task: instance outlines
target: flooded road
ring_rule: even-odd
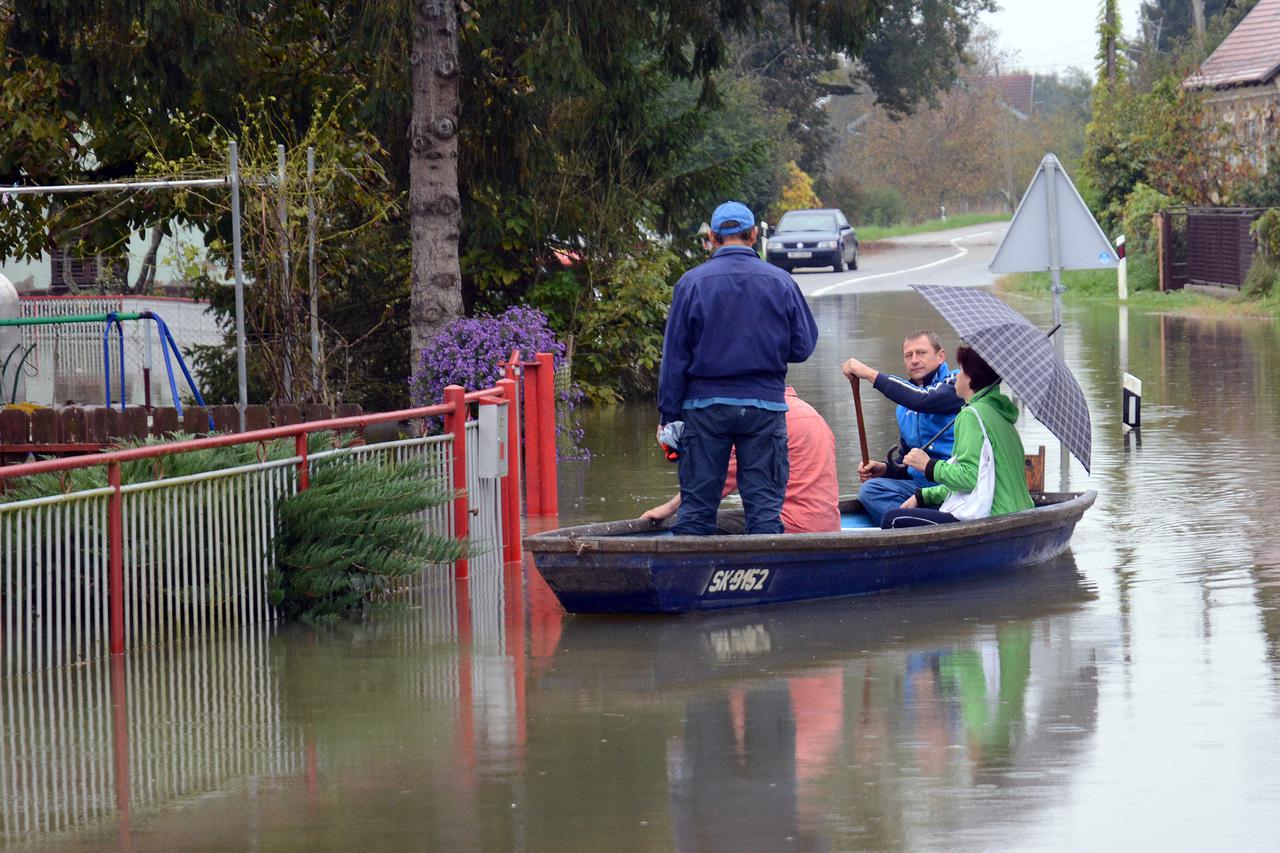
[[[1064,347],[1094,413],[1094,473],[1059,457],[1058,444],[1032,419],[1018,423],[1028,448],[1047,445],[1047,487],[1098,490],[1098,500],[1076,529],[1071,551],[1053,563],[973,585],[930,587],[857,599],[677,618],[565,617],[532,567],[473,563],[470,581],[428,576],[408,608],[375,614],[361,624],[262,632],[29,678],[0,680],[0,843],[19,849],[384,850],[1270,850],[1280,830],[1280,456],[1280,331],[1272,322],[1187,319],[1107,306],[1067,306]],[[854,490],[857,446],[849,387],[837,366],[848,354],[893,371],[906,330],[933,325],[953,350],[955,338],[919,296],[896,288],[863,293],[855,283],[811,300],[822,335],[815,357],[792,371],[791,383],[828,419],[838,439],[841,486]],[[590,460],[560,465],[561,524],[633,516],[671,495],[676,477],[653,443],[653,407],[631,406],[585,414]],[[1143,431],[1126,438],[1120,426],[1121,369],[1144,380]],[[873,392],[863,398],[873,454],[893,441],[893,409]],[[1009,298],[1016,308],[1048,327],[1049,303]]]

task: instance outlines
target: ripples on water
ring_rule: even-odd
[[[43,849],[312,848],[755,850],[1268,849],[1280,826],[1280,728],[1276,721],[1280,663],[1280,460],[1275,325],[1119,313],[1113,307],[1069,308],[1065,328],[1067,357],[1082,382],[1094,416],[1094,472],[1059,459],[1057,443],[1032,419],[1019,422],[1027,446],[1048,446],[1047,485],[1100,492],[1063,559],[1017,575],[851,600],[675,618],[565,618],[533,570],[475,563],[469,582],[432,574],[406,609],[327,629],[265,632],[129,659],[117,679],[106,663],[0,684],[0,841]],[[819,299],[814,308],[823,336],[812,362],[792,370],[791,383],[829,419],[840,443],[840,481],[851,491],[856,480],[854,416],[839,362],[850,353],[889,370],[898,366],[899,331],[942,322],[909,293]],[[561,465],[562,523],[632,516],[670,496],[676,477],[653,446],[653,408],[637,405],[586,414],[592,461]],[[1121,369],[1144,380],[1143,433],[1126,439],[1119,426]],[[870,393],[863,401],[876,455],[893,433],[892,409]],[[1017,307],[1047,326],[1048,304],[1020,301]]]

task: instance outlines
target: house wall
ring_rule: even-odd
[[[194,228],[170,223],[170,233],[161,244],[157,256],[156,285],[181,284],[186,280],[186,270],[192,262],[203,267],[210,264],[205,246],[203,233]],[[43,253],[39,258],[27,261],[7,260],[0,264],[0,275],[7,277],[20,292],[40,293],[49,291],[52,282],[53,264],[49,253]],[[128,280],[131,285],[138,275],[148,247],[149,231],[140,231],[132,234],[127,246]]]
[[[1230,129],[1224,143],[1230,143],[1230,150],[1224,152],[1225,159],[1233,165],[1248,164],[1261,174],[1266,172],[1268,148],[1280,138],[1280,76],[1265,84],[1206,91],[1205,105],[1216,121],[1224,124]]]

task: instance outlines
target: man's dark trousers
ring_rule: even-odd
[[[673,533],[677,535],[712,535],[718,533],[716,515],[725,481],[731,448],[736,448],[738,487],[744,505],[747,534],[783,533],[780,515],[789,474],[785,412],[767,410],[752,406],[715,404],[707,407],[683,409],[684,428],[679,466],[681,503]]]

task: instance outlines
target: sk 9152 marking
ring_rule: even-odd
[[[750,592],[762,590],[770,573],[770,569],[755,568],[753,569],[721,570],[714,572],[705,589],[703,594],[712,594],[734,592]]]

